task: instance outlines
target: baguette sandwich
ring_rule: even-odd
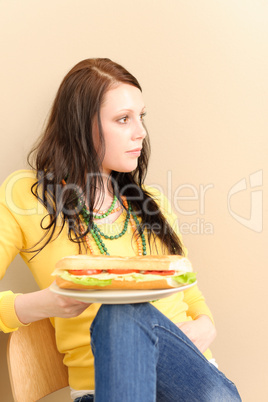
[[[136,289],[165,289],[178,287],[196,282],[196,276],[192,271],[191,264],[187,258],[177,255],[144,256],[126,257],[122,257],[95,255],[76,255],[63,258],[56,263],[55,271],[51,274],[56,277],[56,283],[60,288],[71,289],[119,289],[123,290]]]

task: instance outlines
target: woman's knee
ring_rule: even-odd
[[[154,335],[151,335],[151,320],[153,315],[152,312],[155,308],[148,303],[140,303],[138,304],[103,305],[100,308],[95,318],[92,323],[90,330],[92,341],[97,340],[98,337],[110,339],[109,340],[122,338],[122,334],[128,334],[130,340],[131,336],[138,333],[145,334],[151,338],[153,337],[152,341],[156,342]],[[151,318],[146,319],[146,316]]]
[[[110,336],[113,334],[116,336],[116,332],[121,332],[125,324],[128,320],[128,317],[132,308],[128,305],[105,305],[103,304],[100,308],[98,312],[91,325],[90,332],[92,337],[96,332],[100,331],[102,335],[109,332]]]
[[[95,318],[92,323],[91,328],[94,328],[96,325],[96,323],[101,323],[107,326],[109,326],[111,322],[113,325],[123,323],[130,318],[135,318],[133,319],[138,320],[140,316],[144,320],[147,314],[151,315],[151,309],[155,309],[148,303],[139,303],[135,304],[119,304],[115,305],[111,304],[103,304],[100,308]]]
[[[92,323],[91,328],[92,329],[96,328],[97,323],[100,324],[100,323],[105,324],[106,327],[110,325],[110,323],[115,323],[120,321],[124,321],[126,314],[129,310],[129,306],[127,305],[115,305],[103,304],[98,311],[98,312],[95,318]]]

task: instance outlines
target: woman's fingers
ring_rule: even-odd
[[[48,288],[46,289],[26,294],[21,294],[16,297],[15,302],[15,311],[18,318],[21,323],[26,324],[45,318],[54,317],[69,318],[78,316],[87,308],[92,304],[90,303],[84,303],[69,297],[59,295],[54,293]]]
[[[207,349],[216,337],[216,330],[213,323],[208,316],[204,315],[200,315],[195,320],[175,324],[181,329],[181,330],[195,345],[202,353]]]

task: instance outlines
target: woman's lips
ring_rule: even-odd
[[[133,156],[140,156],[141,152],[141,148],[139,148],[125,152]]]

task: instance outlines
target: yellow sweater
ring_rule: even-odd
[[[32,255],[22,251],[37,243],[45,233],[40,226],[40,222],[48,213],[31,193],[31,186],[36,180],[35,172],[28,170],[19,170],[9,176],[0,188],[0,280],[4,275],[6,270],[16,255],[19,253],[31,271],[40,289],[47,288],[54,280],[51,274],[57,261],[64,256],[78,254],[78,246],[67,238],[67,226],[55,241],[49,243],[33,260],[29,261]],[[59,351],[65,354],[64,363],[68,366],[69,374],[69,385],[76,390],[85,389],[94,389],[94,366],[93,357],[90,347],[90,339],[89,328],[101,304],[94,303],[78,317],[66,319],[60,318],[52,318],[51,322],[55,328],[57,345]],[[194,319],[201,314],[206,314],[212,319],[211,313],[205,302],[204,297],[196,285],[183,292],[179,292],[169,297],[154,302],[154,306],[175,323]],[[16,295],[10,291],[0,293],[0,329],[5,332],[12,332],[22,325],[17,318],[14,308],[14,302]],[[131,242],[132,232],[130,227],[125,235],[115,241],[104,240],[111,255],[131,256],[136,254],[136,244]],[[176,230],[177,216],[171,211],[169,202],[162,194],[154,189],[147,188],[153,195],[172,227]],[[111,235],[122,230],[125,215],[123,214],[112,224],[106,224],[100,225],[105,233]],[[205,355],[209,360],[212,356],[210,350],[206,350]],[[156,246],[152,245],[151,254],[156,254]],[[149,255],[150,249],[147,243],[147,250]],[[160,248],[160,241],[157,246]]]

